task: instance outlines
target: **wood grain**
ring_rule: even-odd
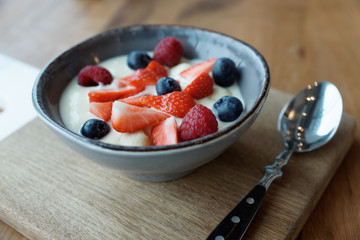
[[[23,1],[19,0],[0,0],[0,52],[39,67],[43,66],[60,52],[80,41],[101,31],[120,26],[143,23],[175,23],[203,27],[228,34],[250,43],[263,53],[271,68],[272,86],[293,94],[305,85],[314,81],[328,80],[337,85],[343,95],[345,111],[354,116],[358,125],[360,120],[360,110],[358,106],[360,99],[360,53],[357,46],[360,41],[360,2],[356,0],[322,0],[312,1],[290,0],[248,0],[236,1],[232,0],[216,1],[212,0],[150,1],[81,0],[75,1],[68,0],[60,1],[50,0],[46,1],[34,0]],[[301,232],[300,239],[356,239],[360,234],[360,194],[357,189],[360,182],[360,165],[358,161],[360,154],[360,131],[358,127],[355,136],[355,140],[350,150],[312,215]],[[22,239],[14,237],[17,233],[0,223],[0,239]]]
[[[249,131],[217,159],[184,178],[175,181],[162,183],[151,183],[136,181],[123,176],[115,170],[102,167],[75,153],[59,140],[38,118],[0,144],[0,175],[5,177],[0,184],[0,217],[27,237],[36,239],[204,239],[217,224],[256,183],[263,175],[263,167],[272,163],[276,155],[284,149],[281,137],[276,129],[277,116],[289,96],[273,88],[258,120]],[[354,132],[354,121],[349,115],[345,114],[338,132],[330,143],[317,151],[294,155],[285,170],[284,176],[271,187],[258,214],[246,235],[246,239],[294,239],[304,224],[352,143]],[[10,147],[15,145],[23,150],[15,152]]]

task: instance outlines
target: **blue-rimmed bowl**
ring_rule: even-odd
[[[270,79],[269,68],[263,56],[255,49],[242,41],[226,35],[208,30],[185,26],[165,25],[137,25],[111,30],[97,35],[78,44],[62,53],[43,68],[35,82],[32,95],[33,103],[41,118],[60,138],[72,148],[86,157],[106,166],[118,169],[124,174],[130,177],[147,181],[165,181],[175,179],[188,174],[194,170],[217,157],[222,153],[232,144],[250,127],[257,117],[267,97],[270,87]],[[245,104],[245,113],[230,126],[213,134],[190,141],[168,146],[159,146],[137,147],[113,145],[89,139],[67,129],[62,120],[59,111],[59,103],[61,95],[67,85],[79,72],[86,65],[95,64],[116,56],[127,54],[133,50],[153,51],[155,45],[167,36],[174,36],[182,42],[184,49],[184,57],[191,59],[196,58],[205,60],[220,57],[229,57],[237,63],[242,75],[238,85]]]

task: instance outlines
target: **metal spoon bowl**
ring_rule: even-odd
[[[286,165],[291,156],[295,152],[305,152],[314,150],[329,142],[334,135],[340,123],[342,115],[343,109],[342,97],[336,86],[329,82],[316,82],[312,85],[309,85],[290,100],[283,108],[279,116],[278,123],[278,129],[281,133],[283,137],[286,149],[276,157],[276,161],[273,165],[265,167],[265,175],[235,208],[224,218],[207,238],[209,240],[237,240],[242,238],[256,213],[269,187],[274,180],[282,175],[281,168]]]

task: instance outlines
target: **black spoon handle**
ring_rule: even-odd
[[[266,188],[263,186],[258,184],[253,188],[229,214],[225,217],[207,238],[207,240],[237,240],[241,239],[250,224],[258,209],[261,204],[264,197],[266,193]]]

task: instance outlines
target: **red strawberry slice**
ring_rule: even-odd
[[[113,81],[119,88],[128,86],[129,82],[130,84],[131,79],[131,75],[130,75],[128,76],[127,76],[119,78],[114,79]]]
[[[142,98],[142,96],[138,97],[131,97],[120,99],[119,100],[119,101],[132,105],[140,107],[148,107],[147,105],[143,103]]]
[[[170,114],[176,117],[183,118],[190,109],[196,104],[194,100],[191,96],[186,93],[175,91],[173,92],[159,96],[155,95],[149,96],[143,96],[141,97],[141,101],[148,106],[153,107],[159,110]]]
[[[188,80],[192,80],[199,76],[202,72],[206,72],[206,73],[210,72],[213,66],[218,59],[219,58],[213,58],[215,59],[210,59],[203,62],[201,62],[187,69],[186,69],[180,73],[181,76]]]
[[[150,70],[156,73],[159,77],[159,78],[163,77],[167,77],[168,76],[168,72],[167,72],[166,68],[157,62],[153,60],[147,65],[146,69]]]
[[[142,130],[146,136],[148,136],[149,139],[151,139],[151,130],[153,126],[154,125],[151,125],[144,127]]]
[[[134,95],[144,90],[144,88],[138,87],[135,87],[131,88],[127,88],[111,89],[107,89],[95,90],[88,93],[89,98],[89,102],[105,102],[114,101],[123,98],[129,97]]]
[[[129,133],[137,131],[145,127],[162,121],[171,116],[170,115],[157,111],[153,110],[149,108],[144,108],[131,105],[119,101],[115,101],[113,104],[111,120],[113,128],[119,132],[125,133]]]
[[[183,52],[183,47],[180,41],[174,37],[166,37],[155,47],[154,51],[154,55],[153,59],[159,63],[166,66],[171,67],[175,66],[176,65],[180,62]]]
[[[208,73],[204,72],[203,72],[186,87],[183,91],[183,92],[187,93],[193,97],[195,99],[201,99],[210,95],[213,93],[213,80]]]
[[[113,102],[91,102],[89,105],[89,111],[96,116],[106,121],[110,120],[112,111],[112,106]]]
[[[145,87],[149,85],[155,85],[157,81],[160,77],[155,72],[145,68],[141,69],[139,69],[135,71],[131,74],[131,79],[129,83],[130,86],[141,87]]]
[[[176,121],[174,117],[170,117],[159,123],[153,126],[151,130],[151,137],[153,144],[158,146],[161,145],[168,145],[175,144],[179,143],[179,136]]]

